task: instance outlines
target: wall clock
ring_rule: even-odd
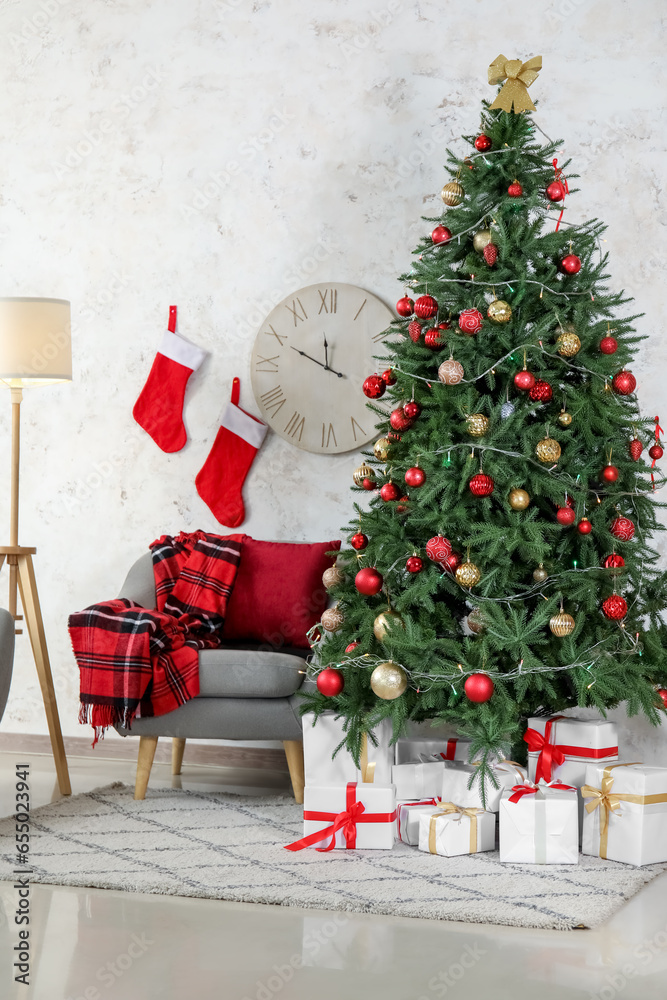
[[[263,418],[279,436],[297,447],[314,453],[335,454],[360,448],[376,436],[374,415],[367,409],[362,387],[365,378],[377,370],[374,353],[381,353],[383,335],[395,316],[380,299],[359,287],[342,283],[323,283],[310,285],[290,294],[273,309],[262,325],[254,343],[251,360],[251,376],[254,395]]]

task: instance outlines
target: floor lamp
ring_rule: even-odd
[[[32,558],[37,549],[21,546],[18,542],[19,500],[20,409],[24,388],[68,381],[72,379],[70,317],[70,303],[64,300],[41,298],[0,298],[0,380],[10,388],[12,409],[10,545],[0,547],[0,570],[6,560],[9,570],[9,610],[16,622],[25,620],[42,694],[60,791],[64,796],[72,793],[47,647]],[[23,615],[17,614],[17,589],[20,599]]]

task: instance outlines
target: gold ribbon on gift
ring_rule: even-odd
[[[366,731],[362,735],[362,739],[360,759],[360,769],[363,783],[373,783],[375,774],[376,762],[368,762],[368,737]]]
[[[542,56],[533,57],[524,63],[517,59],[509,60],[501,53],[490,65],[488,69],[488,83],[494,85],[506,81],[490,109],[501,109],[506,112],[510,112],[513,108],[515,113],[520,113],[527,110],[535,110],[535,106],[530,97],[527,89],[537,78],[542,66]]]
[[[438,817],[456,814],[455,822],[460,822],[463,816],[469,817],[470,821],[470,838],[469,853],[477,853],[477,815],[485,811],[476,807],[463,807],[451,802],[443,802],[441,801],[437,803],[438,811],[433,814],[430,819],[429,832],[429,852],[433,854],[437,854],[436,845],[436,821]]]
[[[581,789],[582,797],[592,800],[585,803],[585,808],[590,815],[596,808],[600,808],[600,842],[599,855],[603,860],[607,858],[609,820],[612,813],[620,813],[620,802],[629,802],[644,805],[667,802],[667,794],[640,795],[625,793],[613,793],[612,789],[614,781],[611,771],[617,767],[629,767],[642,762],[634,762],[627,764],[616,764],[605,767],[600,789],[585,784]]]

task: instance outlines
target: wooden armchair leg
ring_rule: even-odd
[[[142,801],[145,797],[158,740],[157,736],[140,736],[134,798]]]
[[[304,768],[303,741],[287,740],[282,742],[285,750],[294,795],[296,803],[303,803],[305,779]]]
[[[172,738],[172,775],[179,775],[181,774],[184,751],[186,743],[186,738]]]

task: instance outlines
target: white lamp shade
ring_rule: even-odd
[[[0,297],[0,379],[14,387],[32,386],[72,380],[71,330],[70,304],[67,300],[43,298]]]

